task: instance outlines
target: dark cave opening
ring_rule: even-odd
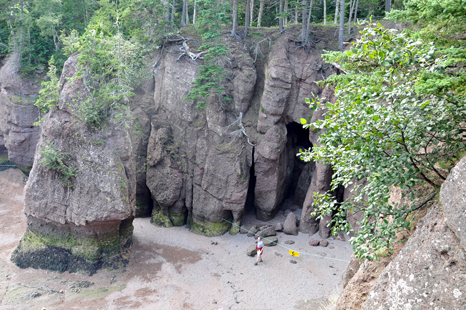
[[[284,193],[282,201],[278,208],[295,210],[302,207],[304,202],[305,197],[311,183],[312,176],[315,169],[315,162],[305,162],[296,156],[300,149],[307,149],[312,148],[312,144],[309,140],[309,131],[296,122],[292,122],[286,126],[287,130],[287,140],[285,152],[286,159],[283,164],[286,165],[286,181],[284,185],[286,189]],[[251,217],[253,214],[256,219],[257,213],[255,205],[255,194],[256,180],[254,160],[250,168],[250,176],[247,194],[243,216]],[[255,149],[253,152],[253,159]]]
[[[255,192],[256,179],[254,167],[254,160],[252,160],[252,164],[250,168],[250,170],[249,177],[250,175],[248,189],[246,199],[244,213],[245,214],[252,212],[256,213],[255,204],[254,206],[255,195],[254,190]],[[253,149],[252,158],[254,158],[254,147]]]
[[[289,175],[288,189],[284,196],[284,200],[288,200],[301,208],[303,205],[306,193],[311,181],[313,172],[315,167],[314,163],[306,162],[302,161],[296,154],[298,154],[300,149],[307,149],[312,148],[312,144],[309,140],[309,131],[303,128],[303,126],[295,122],[291,122],[286,126],[287,130],[287,149],[286,151],[288,155],[287,168]]]

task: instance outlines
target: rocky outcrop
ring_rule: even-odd
[[[392,259],[388,257],[383,257],[378,261],[365,261],[359,265],[359,260],[353,257],[350,262],[350,263],[342,276],[342,284],[344,285],[344,289],[337,301],[336,309],[341,310],[360,310],[363,303],[367,300],[369,292],[376,282],[379,276]]]
[[[315,163],[316,167],[303,205],[303,209],[300,222],[299,230],[304,233],[308,233],[312,235],[319,231],[319,222],[311,214],[314,209],[313,205],[314,193],[315,192],[323,194],[324,193],[331,189],[330,183],[333,171],[329,165],[325,165],[320,163]],[[328,236],[328,228],[325,224],[322,228],[326,230],[326,236],[320,236],[326,239]],[[323,223],[328,221],[330,217],[326,216],[322,221]]]
[[[33,104],[37,98],[40,87],[40,83],[22,75],[17,69],[15,65],[15,54],[13,53],[5,62],[5,63],[0,69],[0,133],[3,137],[3,144],[8,151],[9,160],[16,164],[30,167],[33,163],[35,150],[40,134],[40,128],[33,124],[39,120],[39,111]]]
[[[40,162],[48,155],[41,152],[35,153],[34,164],[26,187],[25,200],[25,212],[28,222],[27,230],[18,246],[12,255],[12,261],[22,268],[29,267],[63,271],[67,270],[72,271],[82,270],[91,273],[102,267],[115,268],[126,262],[132,242],[132,221],[135,211],[136,179],[132,154],[132,145],[129,132],[124,126],[109,121],[98,129],[81,123],[73,115],[75,105],[80,103],[78,95],[87,93],[81,79],[69,80],[77,72],[77,55],[68,58],[63,70],[59,103],[59,109],[48,114],[44,121],[38,148],[51,147],[67,155],[61,158],[61,165],[77,168],[75,176],[65,182],[59,171],[49,169],[46,165]]]
[[[136,165],[136,210],[135,217],[147,217],[151,215],[153,204],[150,191],[146,183],[147,159],[147,151],[151,129],[151,122],[150,118],[153,114],[154,106],[154,79],[150,78],[139,85],[134,92],[135,94],[131,102],[132,114],[134,119],[132,124],[131,135],[133,147],[133,155]]]
[[[463,157],[455,166],[452,170],[443,184],[440,193],[440,198],[445,216],[445,220],[448,226],[454,233],[460,242],[463,248],[466,248],[466,218],[465,205],[466,199],[464,195],[466,188],[466,157]]]
[[[278,206],[283,201],[290,178],[289,170],[287,166],[288,160],[286,149],[287,138],[285,125],[280,124],[270,128],[266,133],[262,141],[257,146],[254,154],[256,181],[256,185],[254,190],[255,196],[255,202],[257,218],[264,221],[271,220],[279,210]],[[267,182],[263,182],[262,179],[267,180]]]
[[[325,69],[318,66],[323,64],[320,53],[316,51],[308,55],[303,49],[295,49],[289,35],[282,35],[274,45],[270,53],[265,75],[266,77],[264,91],[261,99],[257,130],[261,133],[265,134],[258,142],[255,155],[255,172],[256,176],[255,195],[255,206],[260,219],[269,219],[275,215],[286,194],[295,195],[295,193],[288,193],[288,186],[292,177],[294,165],[294,159],[297,153],[285,127],[292,123],[300,124],[300,118],[311,119],[312,111],[305,102],[305,98],[309,98],[312,94],[319,96],[322,91],[314,82],[321,80],[323,75],[327,75],[332,72],[330,68]],[[307,169],[307,175],[303,175],[303,182],[309,183],[314,173],[313,165]],[[300,189],[296,201],[302,203],[306,190]],[[306,227],[303,231],[310,230]],[[321,68],[314,70],[310,68]]]
[[[445,217],[438,207],[434,207],[419,224],[416,231],[395,259],[384,270],[371,290],[366,301],[362,306],[362,310],[371,309],[414,309],[463,309],[466,302],[466,256],[463,248],[453,232],[445,223]]]
[[[360,265],[359,259],[355,257],[354,253],[351,257],[350,263],[347,266],[342,276],[342,287],[345,288],[356,273],[359,269]]]
[[[349,282],[339,300],[338,309],[395,309],[463,309],[466,302],[466,286],[463,281],[466,276],[466,257],[464,245],[463,225],[465,221],[463,195],[466,189],[463,180],[466,159],[464,157],[453,169],[442,186],[440,193],[441,208],[438,203],[428,202],[433,205],[424,218],[420,219],[414,232],[396,256],[389,263],[380,273],[380,263],[388,262],[387,258],[382,258],[381,262],[372,262],[363,264]],[[397,188],[392,188],[390,200],[396,203],[404,200],[401,190]],[[351,276],[349,272],[344,281]],[[416,219],[410,217],[415,224]],[[395,255],[397,251],[395,246]]]
[[[156,71],[154,97],[154,111],[147,154],[147,185],[151,192],[154,206],[152,213],[152,220],[154,224],[165,226],[180,225],[187,223],[194,232],[212,236],[222,234],[232,228],[232,233],[237,232],[237,228],[222,218],[239,225],[243,213],[248,189],[250,168],[252,164],[252,148],[242,133],[230,134],[239,129],[238,125],[248,111],[254,88],[256,73],[251,57],[242,44],[232,39],[228,43],[229,52],[221,60],[222,65],[229,70],[230,77],[224,83],[226,92],[232,99],[230,103],[214,95],[207,99],[209,105],[203,110],[196,109],[196,103],[191,100],[185,100],[186,96],[191,90],[191,82],[195,79],[200,61],[195,61],[185,57],[177,61],[180,52],[176,44],[168,49]]]
[[[300,206],[309,204],[311,190],[328,188],[328,171],[311,163],[300,162],[296,155],[300,148],[308,148],[318,140],[300,126],[300,118],[311,119],[312,111],[305,102],[306,97],[321,95],[322,91],[315,82],[334,72],[331,66],[324,66],[319,49],[308,52],[294,46],[293,36],[287,33],[280,36],[272,47],[264,72],[260,72],[259,83],[255,64],[246,46],[235,38],[225,37],[223,42],[228,48],[227,54],[220,57],[217,63],[229,71],[221,82],[226,96],[211,95],[206,99],[207,108],[198,110],[195,101],[185,99],[203,61],[183,57],[179,59],[180,52],[177,43],[166,44],[155,69],[155,76],[145,81],[136,89],[130,106],[134,119],[131,124],[131,137],[132,153],[135,162],[136,190],[136,216],[150,216],[154,224],[167,227],[187,224],[192,231],[210,236],[222,234],[228,231],[236,234],[247,204],[256,210],[257,219],[268,220],[274,217],[286,199]],[[70,76],[72,66],[67,65],[62,76],[62,102],[71,102],[77,85],[71,86],[64,82],[64,76]],[[58,114],[65,119],[73,111],[62,105],[59,111],[49,117],[49,122],[54,121]],[[308,207],[303,214],[301,231],[310,231]],[[57,141],[56,145],[63,147],[63,142]],[[70,64],[77,60],[69,59]]]
[[[298,229],[297,225],[298,219],[295,213],[291,212],[287,215],[287,216],[283,225],[283,231],[285,234],[294,235],[298,235]]]

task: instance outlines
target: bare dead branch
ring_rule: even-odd
[[[246,132],[245,128],[242,123],[242,113],[241,111],[239,115],[236,119],[236,120],[225,128],[225,132],[231,127],[235,125],[238,125],[239,129],[235,130],[230,133],[234,138],[233,139],[230,143],[234,143],[233,142],[236,138],[242,134],[243,135],[247,138],[247,142],[252,146],[255,146],[255,144],[251,143],[249,137]]]
[[[207,51],[203,51],[196,53],[192,52],[191,49],[187,43],[190,40],[184,40],[182,44],[182,48],[181,46],[180,49],[182,52],[182,54],[178,57],[177,61],[179,61],[183,55],[185,55],[189,56],[192,60],[203,59],[205,58],[201,55],[205,55],[203,54],[207,53]]]
[[[347,73],[346,71],[342,69],[341,65],[337,63],[331,63],[331,65],[332,65],[339,70],[345,74],[347,74]]]

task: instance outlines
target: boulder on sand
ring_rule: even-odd
[[[276,246],[278,242],[278,238],[274,236],[270,236],[272,237],[269,237],[265,239],[263,239],[264,245],[265,246],[271,247],[272,246]]]
[[[297,222],[298,219],[295,213],[291,212],[287,215],[287,216],[285,221],[283,225],[283,230],[286,234],[293,235],[298,235],[298,231]]]

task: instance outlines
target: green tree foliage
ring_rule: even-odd
[[[40,165],[49,170],[55,171],[58,175],[60,179],[63,186],[69,187],[73,187],[72,179],[76,177],[78,170],[74,165],[70,164],[65,164],[65,161],[69,160],[72,157],[70,153],[66,153],[55,147],[54,143],[50,141],[47,141],[47,144],[40,148],[39,153],[41,157],[39,161]]]
[[[9,0],[0,0],[0,58],[6,55],[9,51],[9,46],[8,44],[10,32],[10,21],[11,15],[7,14],[10,10]]]
[[[228,3],[224,3],[222,4],[216,1],[212,0],[200,0],[197,5],[199,9],[198,17],[196,25],[195,24],[197,30],[201,35],[202,39],[207,42],[214,41],[219,37],[222,30],[221,26],[229,22],[229,17],[226,13],[228,7]]]
[[[231,7],[229,2],[208,0],[82,0],[0,0],[0,58],[12,51],[20,54],[20,71],[25,74],[45,74],[49,57],[54,56],[57,70],[60,71],[66,59],[66,53],[63,49],[65,44],[63,40],[75,31],[81,36],[97,11],[104,12],[110,17],[113,11],[118,10],[121,24],[120,30],[127,39],[139,41],[147,54],[160,44],[159,39],[177,33],[182,23],[182,9],[186,14],[186,24],[195,22],[197,30],[202,32],[206,43],[214,40],[208,36],[219,31],[221,26],[231,24]],[[294,22],[295,11],[299,11],[297,23],[301,23],[302,1],[287,1],[286,12],[280,13],[276,1],[266,0],[262,1],[251,1],[253,10],[251,26],[257,25],[258,14],[262,3],[261,16],[261,25],[267,27],[278,27],[279,17],[287,17],[287,26]],[[360,0],[358,15],[363,17],[373,14],[379,16],[383,15],[383,4],[374,0]],[[323,2],[314,0],[311,22],[318,23],[323,20]],[[238,0],[238,27],[245,24],[246,0]],[[328,1],[326,13],[329,18],[335,13],[336,1]],[[113,24],[112,20],[100,21],[105,24]],[[395,4],[402,2],[396,0]],[[172,8],[174,8],[172,21]],[[349,14],[346,9],[345,16]]]
[[[405,10],[393,10],[388,16],[389,19],[398,20],[406,20],[411,21],[417,25],[418,30],[410,33],[410,35],[421,39],[436,42],[436,46],[444,46],[448,47],[453,46],[459,47],[464,46],[464,40],[466,40],[465,26],[466,24],[466,5],[464,1],[452,0],[441,0],[437,1],[419,0],[405,1]]]
[[[58,50],[58,30],[62,17],[62,0],[41,0],[36,2],[36,9],[38,17],[35,22],[41,31],[41,35],[44,36],[52,37],[56,50]]]
[[[207,106],[206,98],[211,95],[217,95],[218,99],[221,103],[223,99],[228,102],[232,100],[227,96],[223,96],[224,88],[221,84],[221,81],[225,78],[224,74],[228,71],[216,63],[216,59],[220,56],[226,54],[227,48],[223,45],[212,45],[208,44],[200,47],[206,50],[208,47],[208,51],[204,59],[204,64],[199,66],[199,75],[192,84],[192,90],[186,97],[190,99],[197,100],[197,109],[201,109]]]
[[[146,66],[143,60],[144,50],[139,42],[128,40],[120,30],[121,24],[119,13],[115,5],[107,0],[100,1],[101,9],[95,13],[85,33],[77,39],[71,37],[64,40],[71,45],[65,46],[65,50],[69,53],[79,50],[78,70],[77,77],[83,79],[87,91],[74,106],[77,117],[83,122],[93,125],[98,126],[113,113],[117,119],[128,115],[126,105],[133,95],[132,91],[138,84],[144,74]]]
[[[34,125],[38,125],[42,123],[44,115],[51,109],[58,107],[59,93],[59,80],[57,76],[55,63],[54,62],[54,57],[52,56],[49,62],[49,70],[46,76],[50,79],[48,81],[44,81],[40,84],[44,87],[39,91],[39,97],[34,104],[39,108],[41,116],[40,120]]]
[[[222,32],[221,25],[228,22],[228,18],[224,12],[226,11],[226,6],[212,0],[201,0],[198,5],[200,9],[198,20],[196,27],[202,38],[206,43],[199,48],[207,51],[204,57],[204,64],[199,66],[199,75],[192,84],[192,91],[187,95],[186,99],[190,99],[197,100],[197,108],[201,109],[207,106],[206,100],[208,96],[216,95],[221,104],[223,100],[229,102],[231,99],[224,94],[224,88],[221,84],[226,70],[218,63],[221,56],[226,54],[227,50],[226,46],[217,42]]]
[[[326,61],[340,63],[347,74],[332,76],[320,85],[336,85],[336,103],[312,101],[311,107],[325,110],[325,119],[307,127],[320,130],[320,146],[315,146],[311,152],[305,150],[299,154],[305,160],[317,160],[333,166],[332,191],[341,185],[347,186],[353,182],[366,178],[367,186],[354,189],[356,197],[351,201],[338,203],[330,192],[316,196],[314,204],[320,217],[334,213],[333,222],[333,232],[352,229],[346,219],[346,215],[360,210],[364,215],[359,232],[351,240],[358,258],[377,259],[377,250],[391,250],[398,231],[409,228],[406,216],[414,206],[389,203],[390,189],[392,185],[410,189],[421,183],[428,184],[436,190],[445,178],[439,167],[450,167],[449,163],[465,149],[462,127],[466,113],[465,83],[466,76],[463,70],[451,70],[463,68],[465,58],[456,57],[459,53],[457,48],[439,49],[432,43],[428,44],[410,39],[405,33],[397,34],[377,24],[370,24],[347,52],[330,52],[323,56]]]

